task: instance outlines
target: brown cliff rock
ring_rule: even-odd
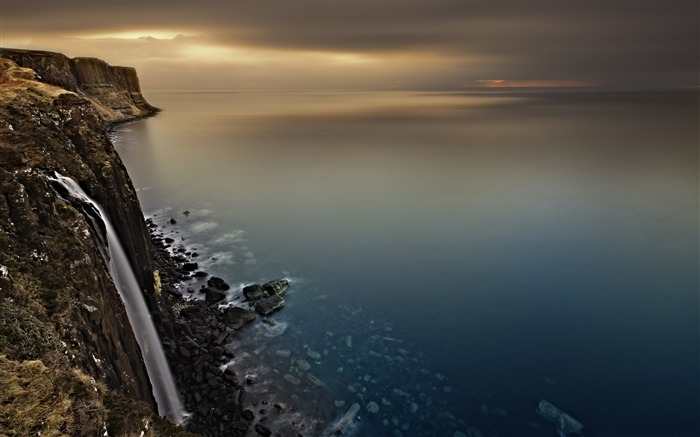
[[[20,66],[34,70],[37,74],[39,81],[77,93],[94,104],[101,116],[109,123],[116,123],[152,114],[158,110],[149,104],[142,95],[136,70],[128,67],[114,67],[99,59],[82,57],[74,58],[69,58],[62,54],[54,52],[0,48],[0,56],[12,60]]]
[[[38,75],[8,59],[0,58],[0,370],[2,377],[18,394],[2,401],[4,406],[27,412],[17,401],[36,406],[21,425],[18,417],[0,417],[0,434],[19,435],[26,429],[44,435],[57,435],[49,426],[58,420],[51,411],[64,411],[63,435],[96,435],[93,424],[106,424],[110,435],[138,435],[142,420],[158,422],[151,411],[155,406],[141,354],[121,301],[95,239],[84,216],[70,204],[58,196],[46,178],[55,171],[72,178],[109,213],[150,305],[155,306],[153,275],[153,251],[140,207],[128,174],[110,142],[105,129],[105,120],[91,101],[104,97],[94,91],[89,99],[85,95],[84,80],[117,81],[109,93],[138,93],[138,81],[129,69],[115,69],[99,62],[79,63],[57,54],[31,56],[16,52],[26,66],[31,61],[40,66],[43,83],[33,79]],[[41,409],[44,387],[52,387],[62,404]],[[159,433],[152,427],[149,435],[179,435],[168,424],[160,423],[168,432]],[[45,385],[20,383],[32,375],[45,379]],[[65,67],[78,65],[83,74],[70,76]],[[76,388],[91,379],[88,391],[78,393]]]

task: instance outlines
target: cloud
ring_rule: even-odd
[[[520,1],[498,2],[385,2],[299,1],[219,2],[161,1],[119,2],[99,0],[80,2],[41,2],[9,0],[4,1],[2,36],[5,41],[68,52],[72,55],[104,56],[110,62],[155,66],[164,73],[170,62],[180,60],[184,71],[187,62],[198,61],[232,68],[241,75],[239,83],[252,83],[257,75],[259,86],[315,86],[314,80],[335,87],[355,86],[384,87],[390,83],[434,89],[463,87],[479,79],[500,78],[512,81],[556,81],[569,80],[618,86],[684,85],[697,83],[698,39],[697,5],[690,2],[620,2],[542,2]],[[206,72],[214,77],[229,77],[228,72]]]

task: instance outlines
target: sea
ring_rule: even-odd
[[[362,407],[345,432],[357,436],[636,436],[700,436],[699,157],[698,96],[697,89],[504,89],[453,92],[165,90],[147,91],[149,101],[163,110],[157,116],[117,127],[112,138],[134,182],[144,212],[181,246],[197,254],[200,268],[232,284],[225,304],[247,306],[240,294],[242,286],[285,277],[291,285],[284,309],[246,326],[228,347],[236,351],[232,365],[258,382],[249,388],[252,399],[275,398],[305,426],[306,434],[326,435],[355,402]],[[537,412],[543,399],[584,425],[580,434]],[[200,283],[182,285],[186,298],[200,299]]]

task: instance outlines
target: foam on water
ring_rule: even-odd
[[[212,222],[207,222],[203,221],[201,222],[197,222],[193,224],[190,226],[191,230],[197,233],[205,232],[210,231],[218,227],[218,223]]]

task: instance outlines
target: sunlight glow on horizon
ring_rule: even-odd
[[[157,31],[147,30],[149,31],[142,30],[137,31],[126,31],[84,35],[72,35],[72,37],[82,39],[124,39],[128,40],[147,39],[172,40],[176,39],[178,37],[192,37],[195,35],[187,35],[182,32],[155,30]]]
[[[568,87],[585,87],[595,85],[592,82],[580,80],[509,80],[500,79],[496,80],[476,80],[476,87],[489,88],[545,88]]]

